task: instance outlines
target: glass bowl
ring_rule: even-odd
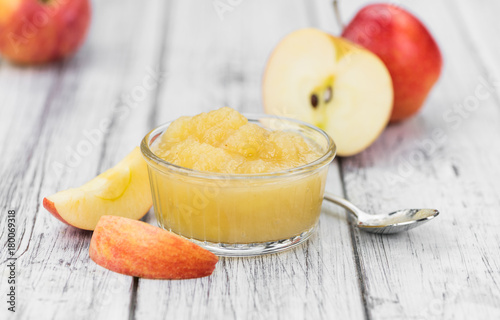
[[[156,156],[150,148],[156,139],[167,129],[171,122],[161,125],[146,135],[142,141],[141,148],[144,157],[147,161],[155,214],[160,227],[188,239],[220,256],[248,256],[279,252],[297,245],[308,239],[314,231],[319,219],[329,164],[334,158],[336,151],[335,143],[323,130],[301,121],[268,115],[246,115],[250,122],[271,130],[280,130],[297,133],[319,148],[323,156],[308,164],[290,169],[268,173],[252,174],[234,174],[203,172],[178,166]]]

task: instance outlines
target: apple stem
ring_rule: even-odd
[[[335,15],[335,17],[341,33],[343,32],[345,26],[343,23],[343,22],[340,11],[338,3],[338,0],[333,0],[333,4]]]

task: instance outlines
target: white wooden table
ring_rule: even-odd
[[[335,160],[331,166],[327,188],[373,213],[408,207],[436,207],[442,214],[432,223],[404,234],[389,236],[366,234],[352,228],[343,210],[325,202],[318,232],[308,243],[284,253],[254,258],[221,258],[213,275],[202,279],[178,281],[143,280],[113,273],[96,265],[87,255],[91,233],[63,225],[41,207],[42,198],[59,190],[81,185],[125,156],[153,126],[184,115],[193,114],[227,105],[244,112],[261,112],[261,76],[268,56],[281,37],[298,28],[312,26],[339,34],[330,0],[164,1],[107,0],[94,2],[94,17],[88,41],[75,57],[64,62],[37,68],[20,68],[0,60],[0,114],[1,188],[0,255],[0,319],[399,319],[500,319],[500,86],[499,3],[494,1],[403,1],[403,5],[422,18],[438,40],[444,56],[444,72],[419,115],[403,123],[390,126],[373,146],[357,156]],[[16,210],[16,314],[8,312],[7,210]],[[365,1],[342,1],[343,19],[349,20]],[[110,121],[109,130],[101,137],[96,133],[102,121]],[[488,97],[477,98],[477,88],[489,84]],[[219,15],[213,4],[227,4],[231,9]],[[145,219],[155,224],[152,210]],[[445,139],[435,140],[434,133],[440,132]]]

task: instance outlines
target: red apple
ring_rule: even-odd
[[[7,59],[20,64],[36,64],[58,60],[72,54],[80,47],[84,40],[90,23],[91,11],[89,0],[0,0],[0,53]]]
[[[390,122],[403,120],[415,114],[422,106],[432,87],[438,79],[442,68],[442,58],[438,45],[424,25],[414,16],[406,10],[391,4],[372,4],[361,9],[343,31],[343,37],[363,46],[377,55],[385,64],[390,72],[394,89],[394,104]]]

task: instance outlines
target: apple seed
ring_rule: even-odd
[[[316,108],[318,106],[319,100],[317,95],[316,94],[312,94],[310,100],[311,100],[311,104],[313,108]]]

